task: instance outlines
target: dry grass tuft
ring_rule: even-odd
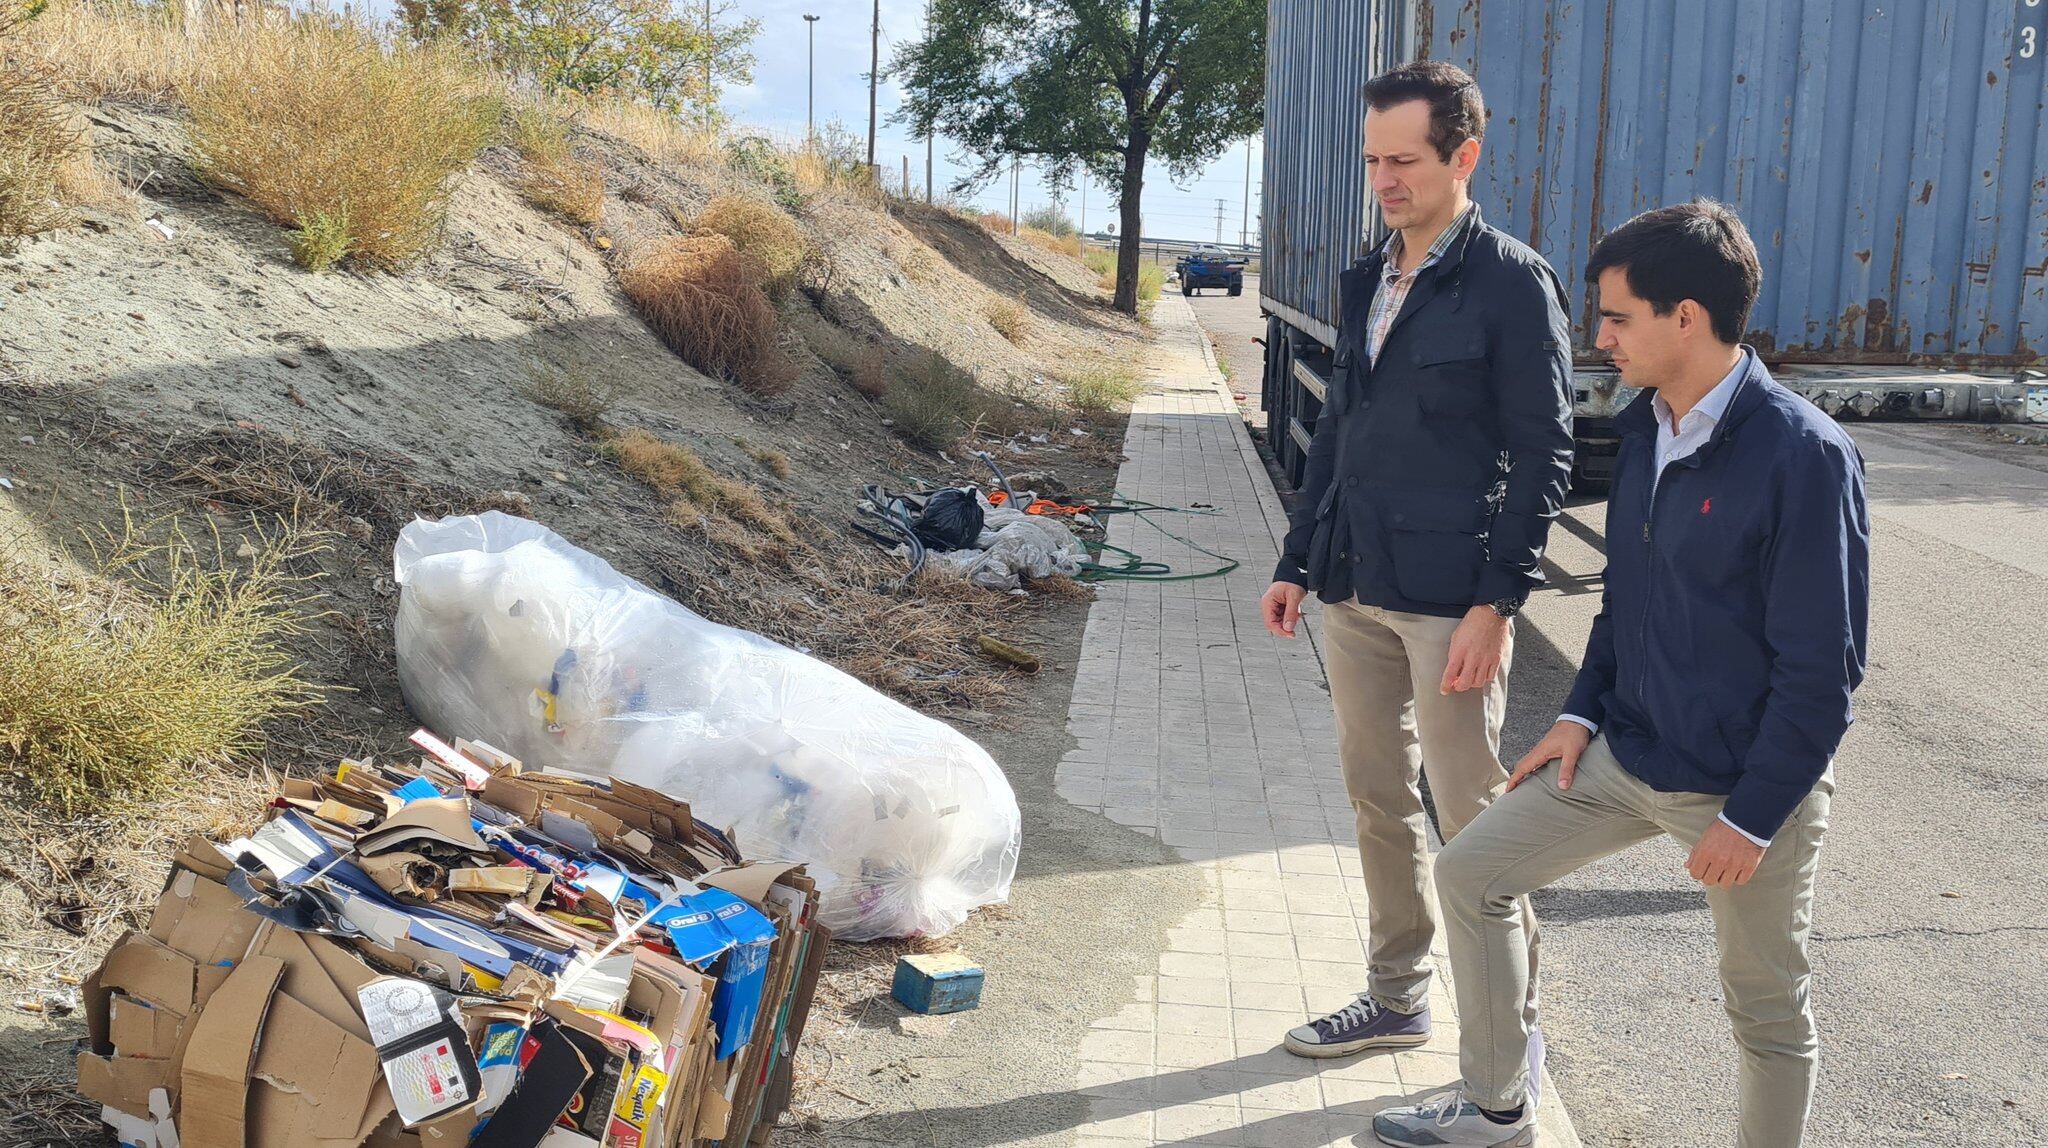
[[[610,388],[597,380],[589,366],[579,361],[562,366],[537,361],[528,368],[527,394],[533,400],[566,416],[577,430],[590,434],[600,427],[604,416],[614,406],[615,396]]]
[[[308,578],[291,572],[296,562],[325,548],[320,536],[284,525],[238,554],[228,552],[217,533],[206,547],[194,542],[170,523],[153,532],[129,520],[123,533],[108,536],[100,566],[124,585],[92,586],[32,565],[23,546],[0,547],[0,608],[10,640],[0,644],[0,758],[41,799],[64,813],[140,801],[172,791],[188,765],[230,759],[258,747],[264,722],[318,704],[321,692],[301,679],[287,643],[303,632]]]
[[[119,100],[160,108],[177,103],[181,85],[201,51],[219,50],[217,45],[187,38],[177,23],[171,5],[141,5],[118,0],[61,0],[22,28],[10,44],[10,56],[49,67],[56,89],[67,98],[88,102]]]
[[[8,251],[20,239],[68,225],[72,216],[59,200],[67,171],[75,164],[81,138],[70,111],[53,92],[49,69],[35,63],[18,66],[0,66],[0,252]]]
[[[623,471],[654,489],[658,493],[686,506],[671,506],[671,519],[688,519],[699,514],[722,516],[759,531],[785,545],[796,542],[796,533],[787,516],[769,504],[756,487],[714,472],[696,453],[635,426],[609,440],[604,449]]]
[[[1083,264],[1098,275],[1097,287],[1104,292],[1113,292],[1115,287],[1115,272],[1117,260],[1114,253],[1098,248],[1091,248],[1082,257]]]
[[[515,182],[520,193],[536,207],[578,224],[595,225],[602,221],[605,189],[602,169],[598,165],[574,159],[563,111],[547,99],[529,99],[516,102],[508,110],[507,137],[522,159],[522,169]]]
[[[499,106],[485,79],[450,46],[383,49],[369,32],[336,20],[310,17],[245,25],[236,31],[233,51],[209,51],[183,90],[192,113],[193,167],[210,182],[247,198],[272,219],[303,232],[345,225],[346,255],[370,266],[399,270],[429,255],[439,244],[452,181],[495,136]]]
[[[994,234],[1009,235],[1014,231],[1014,222],[1010,216],[1001,212],[985,211],[977,214],[974,220],[984,229]]]
[[[584,126],[608,135],[639,150],[655,163],[668,166],[709,164],[717,161],[723,152],[717,130],[684,121],[677,113],[622,99],[593,98],[585,101],[581,114]]]
[[[792,474],[792,466],[786,454],[773,448],[755,446],[743,438],[734,438],[733,443],[747,453],[749,457],[762,466],[779,479],[789,479]]]
[[[858,356],[851,371],[846,377],[855,390],[871,400],[881,400],[888,393],[894,373],[893,358],[884,347],[877,343],[868,346]]]
[[[772,301],[785,299],[808,252],[808,243],[792,218],[773,202],[750,195],[728,194],[715,197],[695,219],[696,230],[726,237],[742,256],[756,265],[762,285]]]
[[[1113,366],[1098,366],[1076,371],[1061,378],[1068,387],[1068,401],[1077,410],[1086,414],[1101,414],[1125,408],[1137,397],[1141,388],[1135,375],[1129,368]]]
[[[65,202],[130,216],[138,215],[136,195],[115,178],[100,161],[94,148],[90,124],[81,116],[72,120],[76,130],[75,145],[58,171],[57,183],[59,195]]]
[[[618,281],[659,337],[687,361],[705,373],[745,382],[775,349],[776,313],[758,280],[756,268],[723,235],[687,238],[669,237],[651,245],[622,271]]]
[[[1029,313],[1021,298],[1015,300],[1000,298],[991,301],[985,306],[984,314],[991,326],[1009,342],[1021,345],[1027,332]]]
[[[1034,227],[1026,227],[1022,230],[1022,239],[1046,251],[1079,259],[1083,254],[1083,243],[1078,233],[1062,236]]]

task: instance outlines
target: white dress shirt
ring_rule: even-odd
[[[1658,426],[1655,447],[1656,468],[1652,475],[1652,499],[1666,467],[1697,452],[1709,439],[1722,419],[1748,365],[1750,352],[1745,349],[1732,370],[1674,425],[1673,411],[1660,392],[1652,395],[1652,406]],[[1769,847],[1770,839],[1757,837],[1728,820],[1724,814],[1719,819],[1759,847]],[[1597,734],[1598,724],[1577,714],[1561,714],[1559,720],[1574,722]]]

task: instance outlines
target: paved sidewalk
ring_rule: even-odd
[[[1080,743],[1057,768],[1059,796],[1159,838],[1205,874],[1204,904],[1172,930],[1155,974],[1136,977],[1129,1005],[1094,1024],[1082,1047],[1079,1086],[1095,1119],[1079,1131],[1083,1148],[1195,1143],[1284,1148],[1373,1143],[1368,1116],[1387,1103],[1456,1081],[1456,1016],[1445,975],[1431,989],[1437,1038],[1424,1049],[1330,1061],[1304,1061],[1278,1047],[1285,1030],[1351,999],[1365,985],[1365,895],[1350,808],[1336,764],[1332,712],[1312,613],[1292,643],[1268,636],[1256,612],[1286,527],[1284,512],[1186,300],[1163,294],[1153,315],[1158,336],[1150,392],[1137,402],[1128,430],[1118,491],[1126,498],[1179,507],[1208,504],[1216,514],[1157,513],[1113,519],[1111,542],[1192,574],[1224,563],[1162,533],[1162,529],[1242,564],[1228,575],[1191,581],[1104,584],[1090,612],[1070,709],[1070,730]],[[1547,1095],[1540,1144],[1552,1148],[1578,1145],[1553,1089]]]

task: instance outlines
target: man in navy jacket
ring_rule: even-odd
[[[1320,596],[1340,763],[1354,813],[1369,907],[1369,980],[1356,1000],[1289,1031],[1283,1046],[1300,1056],[1333,1057],[1422,1044],[1430,1038],[1430,953],[1435,927],[1420,773],[1426,771],[1441,834],[1452,838],[1479,813],[1507,774],[1498,754],[1515,615],[1536,584],[1548,529],[1563,505],[1572,452],[1569,328],[1561,282],[1536,252],[1485,222],[1468,193],[1488,115],[1472,77],[1444,61],[1422,61],[1379,75],[1365,86],[1364,155],[1390,236],[1340,279],[1340,321],[1327,400],[1318,418],[1282,559],[1262,602],[1267,629],[1292,639],[1306,594]]]
[[[1686,871],[1704,887],[1716,924],[1725,1001],[1740,1052],[1740,1148],[1794,1148],[1801,1143],[1817,1065],[1806,950],[1817,856],[1833,788],[1832,758],[1851,720],[1851,696],[1865,668],[1869,530],[1861,458],[1848,436],[1816,407],[1773,382],[1753,350],[1738,343],[1761,279],[1755,247],[1739,219],[1721,204],[1698,202],[1646,212],[1604,238],[1586,274],[1599,287],[1601,338],[1626,382],[1646,390],[1619,418],[1623,439],[1609,504],[1604,598],[1575,683],[1557,725],[1515,767],[1505,793],[1444,849],[1436,866],[1461,1018],[1461,1087],[1374,1120],[1380,1139],[1395,1146],[1533,1144],[1522,1005],[1529,968],[1516,938],[1523,896],[1597,859],[1664,833],[1691,849]]]

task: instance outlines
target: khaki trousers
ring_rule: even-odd
[[[1436,867],[1461,1023],[1461,1059],[1466,1089],[1483,1108],[1511,1108],[1525,1097],[1527,1029],[1521,1007],[1528,968],[1518,933],[1526,896],[1593,861],[1663,833],[1690,848],[1718,817],[1725,797],[1657,791],[1624,770],[1602,737],[1596,737],[1580,760],[1571,790],[1558,790],[1556,765],[1547,767],[1496,801],[1439,855]],[[1741,1054],[1739,1148],[1796,1148],[1801,1143],[1817,1066],[1817,1038],[1810,1005],[1807,949],[1818,848],[1825,829],[1833,785],[1831,768],[1775,836],[1748,885],[1705,891],[1715,923],[1725,1004]]]
[[[1412,1014],[1427,1005],[1437,901],[1432,884],[1425,811],[1418,784],[1425,771],[1442,833],[1449,840],[1477,817],[1506,773],[1498,757],[1512,639],[1499,674],[1487,687],[1445,696],[1439,692],[1452,636],[1461,620],[1385,610],[1353,600],[1325,608],[1326,659],[1342,768],[1355,817],[1369,907],[1369,966],[1367,991],[1385,1007]],[[1533,914],[1525,912],[1527,968],[1536,964],[1537,941]],[[1526,979],[1526,1024],[1535,1024],[1534,977]]]

